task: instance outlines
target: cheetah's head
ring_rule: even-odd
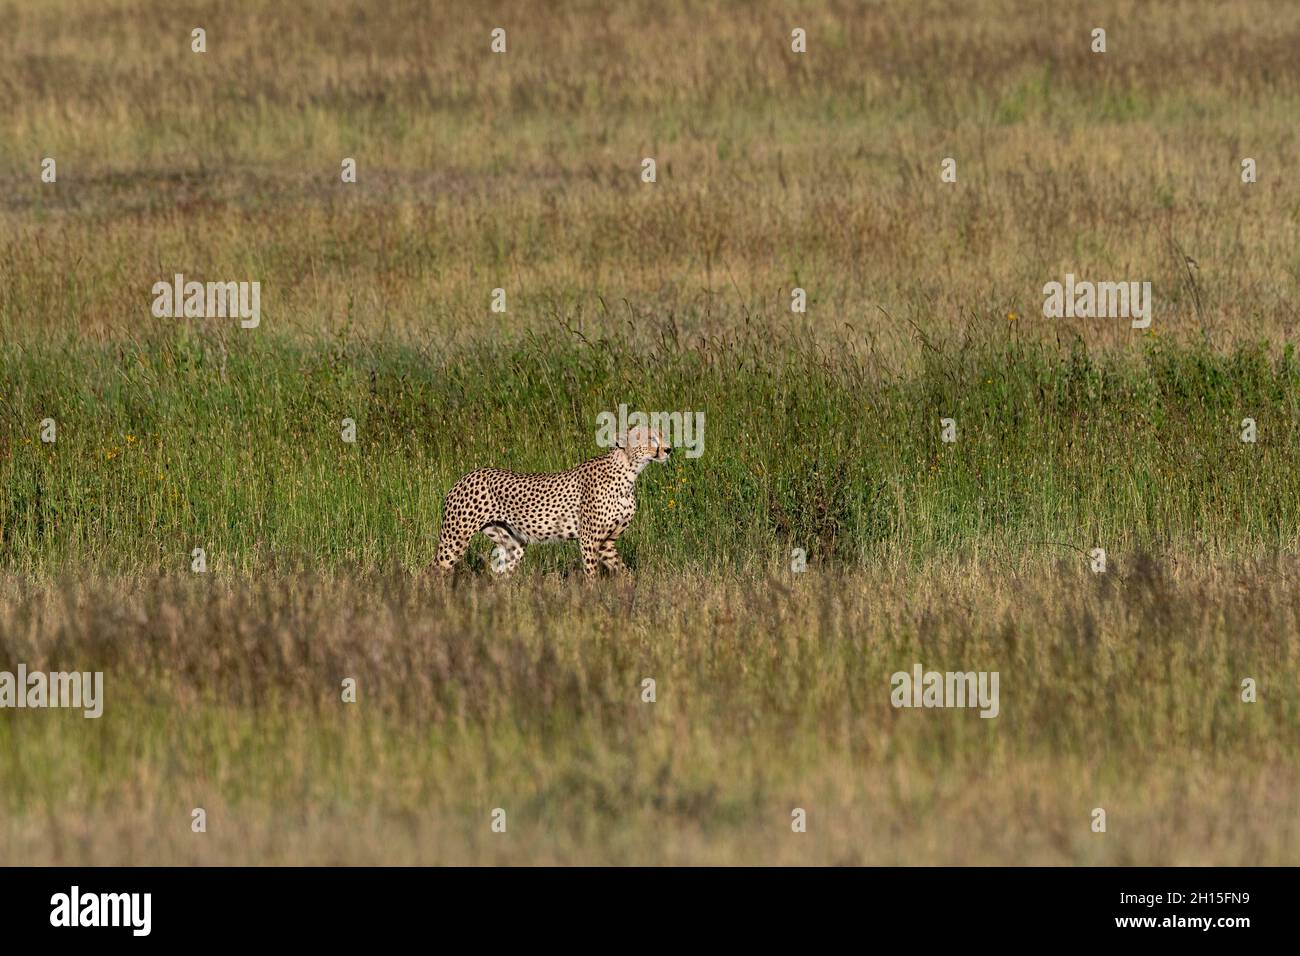
[[[668,461],[672,449],[657,430],[642,426],[638,426],[630,429],[618,445],[625,453],[631,466],[638,473],[651,461],[663,464]]]

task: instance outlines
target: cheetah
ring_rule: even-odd
[[[614,544],[635,515],[634,483],[649,462],[666,463],[672,450],[656,430],[639,426],[630,430],[613,450],[560,473],[519,474],[497,469],[480,469],[459,478],[446,497],[436,560],[443,573],[450,572],[464,554],[473,535],[481,531],[500,549],[492,568],[500,575],[510,574],[518,564],[528,543],[578,539],[586,576],[595,577],[601,565],[615,573],[626,569]]]

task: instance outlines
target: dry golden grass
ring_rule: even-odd
[[[53,585],[5,579],[0,659],[105,671],[105,715],[97,721],[58,711],[10,713],[0,723],[0,859],[28,863],[794,863],[1273,864],[1294,861],[1300,848],[1297,775],[1300,605],[1294,561],[1219,566],[1136,557],[1096,576],[1071,563],[1009,567],[936,564],[923,570],[714,578],[664,573],[593,587],[548,576],[499,584],[406,578],[112,581]],[[889,676],[920,661],[927,669],[998,670],[1001,715],[983,720],[973,711],[893,709]],[[189,832],[191,808],[208,810],[208,833]],[[808,810],[808,834],[790,832],[792,808]],[[1092,808],[1108,810],[1108,832],[1090,832]],[[490,812],[507,810],[508,833],[490,833]],[[1240,701],[1242,678],[1258,681],[1258,703]],[[342,678],[357,679],[358,702],[341,703]],[[641,701],[643,678],[657,680],[657,702]]]
[[[624,4],[609,12],[588,4],[370,5],[352,3],[94,4],[77,1],[7,8],[0,85],[11,107],[0,121],[1,314],[10,328],[36,334],[70,328],[97,335],[165,334],[175,323],[148,315],[149,287],[162,276],[257,279],[264,284],[265,333],[316,334],[344,327],[444,342],[571,321],[592,330],[628,325],[654,336],[666,316],[687,331],[721,334],[744,321],[823,332],[849,327],[898,361],[912,358],[919,337],[958,341],[971,330],[1129,347],[1144,335],[1122,322],[1042,319],[1042,284],[1064,276],[1152,281],[1158,305],[1152,335],[1293,340],[1298,259],[1295,116],[1300,105],[1300,8],[1267,2],[1092,5],[1088,11],[1018,2],[821,4],[795,14],[780,4]],[[808,317],[790,315],[789,289],[809,290]],[[59,183],[39,182],[39,158],[58,158]],[[1107,26],[1109,53],[1089,53],[1089,30]],[[490,54],[488,31],[507,27],[510,52]],[[508,289],[508,316],[487,311],[492,288]],[[792,26],[808,29],[809,53],[789,53]],[[209,53],[190,53],[189,29],[208,29]],[[659,183],[639,182],[642,157],[658,159]],[[358,159],[359,183],[340,183],[342,157]],[[1258,160],[1259,183],[1240,182],[1242,158]],[[940,183],[940,160],[957,159],[958,183]]]

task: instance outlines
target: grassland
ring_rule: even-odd
[[[234,584],[194,575],[133,585],[104,581],[5,587],[4,651],[36,668],[76,662],[107,674],[105,716],[95,721],[67,712],[9,714],[0,724],[0,841],[10,862],[790,863],[1273,864],[1293,861],[1300,846],[1296,741],[1299,609],[1294,561],[1243,567],[1234,574],[1176,571],[1142,559],[1105,576],[1067,567],[928,566],[922,574],[881,571],[777,577],[662,573],[596,587],[529,576],[504,587],[481,580],[454,589],[402,575],[345,579],[263,578]],[[969,711],[895,710],[889,703],[890,673],[925,667],[998,670],[1002,713],[986,721]],[[1241,703],[1240,679],[1258,680],[1259,702]],[[208,811],[208,833],[190,833],[192,808]],[[1090,832],[1093,808],[1107,809],[1107,833]],[[791,832],[792,809],[808,811],[808,833]],[[341,703],[343,678],[357,680],[357,703]],[[493,809],[507,811],[507,833],[490,832]],[[643,679],[656,680],[656,702],[642,702]]]
[[[0,861],[30,863],[1293,863],[1300,859],[1300,539],[1300,364],[1297,360],[1299,8],[1255,0],[1233,4],[817,3],[795,14],[779,3],[528,4],[192,3],[0,3],[0,627],[0,666],[105,671],[105,716],[0,710]],[[624,552],[635,576],[585,585],[570,545],[533,548],[513,581],[489,580],[482,543],[452,582],[429,574],[443,493],[471,467],[555,470],[595,454],[595,415],[619,406],[705,413],[704,455],[646,471]],[[934,669],[1000,671],[1000,717],[890,707],[889,675],[919,662]],[[1154,322],[1043,319],[1042,288],[1065,275],[1153,282]],[[262,283],[262,323],[153,317],[151,286],[174,275]],[[1092,27],[1107,27],[1108,53],[1088,51]],[[794,26],[808,30],[808,54],[788,52]],[[492,808],[508,810],[509,834],[489,832]],[[190,809],[208,809],[208,833],[190,833]],[[495,26],[508,29],[508,54],[487,50]],[[208,551],[208,573],[188,573],[192,548]],[[791,808],[809,810],[808,833],[790,832]],[[1107,572],[1088,571],[1091,548],[1107,549]],[[940,442],[940,417],[956,419],[957,443]],[[794,286],[808,290],[807,314],[789,311]],[[208,53],[189,51],[193,27],[207,29]],[[340,182],[342,158],[357,158],[358,182]],[[1088,828],[1096,806],[1109,810],[1107,834]],[[643,157],[657,159],[658,182],[639,181]],[[957,159],[958,182],[940,182],[942,158]],[[344,677],[358,680],[358,702],[339,700]],[[809,571],[791,573],[793,548],[808,551]],[[45,156],[57,159],[57,183],[40,181]],[[489,310],[492,289],[506,289],[507,313]]]
[[[615,339],[581,340],[557,334],[453,350],[333,342],[293,345],[255,339],[235,350],[195,337],[114,345],[29,346],[0,360],[14,414],[0,434],[0,476],[9,492],[0,504],[0,566],[29,575],[66,570],[165,573],[188,569],[192,548],[203,547],[217,571],[267,572],[340,568],[421,570],[432,564],[442,495],[466,470],[493,465],[523,471],[558,470],[596,454],[596,415],[605,408],[697,409],[706,415],[700,456],[649,470],[641,481],[642,510],[624,548],[636,567],[700,571],[787,566],[794,547],[830,566],[911,565],[944,555],[1003,562],[1103,547],[1113,552],[1191,550],[1219,557],[1295,550],[1300,519],[1297,424],[1300,420],[1300,362],[1254,345],[1226,354],[1151,344],[1134,360],[1009,342],[930,358],[916,375],[891,375],[867,354],[827,356],[800,343],[756,338],[694,348],[666,342],[652,353]],[[531,550],[524,566],[565,573],[575,566],[572,545]],[[942,442],[940,418],[957,421],[956,442]],[[1257,441],[1240,441],[1240,421],[1257,421]],[[55,418],[56,442],[41,442],[39,423]],[[357,422],[357,442],[342,441],[343,419]]]
[[[1042,283],[1066,273],[1153,281],[1159,335],[1295,341],[1300,199],[1293,175],[1300,91],[1294,53],[1300,10],[1274,2],[1042,4],[1012,1],[812,4],[797,14],[779,3],[564,4],[558,13],[529,3],[456,5],[265,2],[214,5],[56,0],[40,5],[5,4],[0,81],[9,105],[0,119],[3,322],[42,335],[68,328],[103,337],[175,331],[146,312],[152,283],[177,271],[202,279],[255,278],[264,284],[265,332],[312,335],[342,327],[443,343],[565,322],[655,331],[670,316],[685,333],[723,334],[746,322],[808,332],[852,329],[897,364],[914,357],[917,325],[936,341],[1018,317],[1022,335],[1130,346],[1138,334],[1113,321],[1061,325],[1039,321]],[[508,28],[509,53],[491,55],[488,36],[494,25]],[[790,288],[809,290],[808,316],[789,314]],[[488,296],[498,286],[510,295],[508,316],[490,313]],[[209,52],[192,54],[188,31],[204,22]],[[1108,53],[1090,53],[1089,30],[1108,27]],[[808,30],[809,53],[789,53],[793,26]],[[59,183],[39,181],[43,156],[58,160]],[[341,183],[340,161],[357,158],[358,182]],[[957,160],[958,183],[939,181],[943,157]],[[641,160],[657,159],[658,183],[640,182]],[[1242,184],[1240,161],[1255,158],[1260,181]]]

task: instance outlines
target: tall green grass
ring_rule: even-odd
[[[704,412],[704,454],[646,470],[639,485],[640,511],[623,543],[632,565],[710,568],[785,563],[792,548],[804,548],[813,562],[856,566],[886,559],[917,563],[938,554],[975,558],[1055,551],[1203,546],[1217,552],[1267,551],[1295,546],[1300,522],[1300,470],[1296,470],[1300,368],[1293,354],[1245,344],[1230,352],[1150,343],[1138,356],[1052,349],[1006,339],[927,353],[915,372],[899,375],[877,363],[866,345],[846,338],[835,348],[743,333],[725,340],[678,342],[666,331],[655,349],[563,331],[425,350],[385,338],[308,343],[245,332],[224,336],[183,333],[107,345],[67,340],[13,344],[0,353],[0,567],[39,574],[78,569],[162,571],[188,569],[191,549],[203,546],[214,570],[421,568],[432,563],[443,495],[459,475],[484,465],[529,471],[564,469],[596,454],[596,415],[626,402],[632,409]],[[575,557],[563,545],[531,549],[524,568],[572,569]],[[941,418],[956,419],[957,442],[941,442]],[[1258,442],[1240,441],[1241,420],[1258,422]],[[40,442],[40,422],[56,421],[56,443]],[[356,444],[340,439],[345,417],[357,422]]]

